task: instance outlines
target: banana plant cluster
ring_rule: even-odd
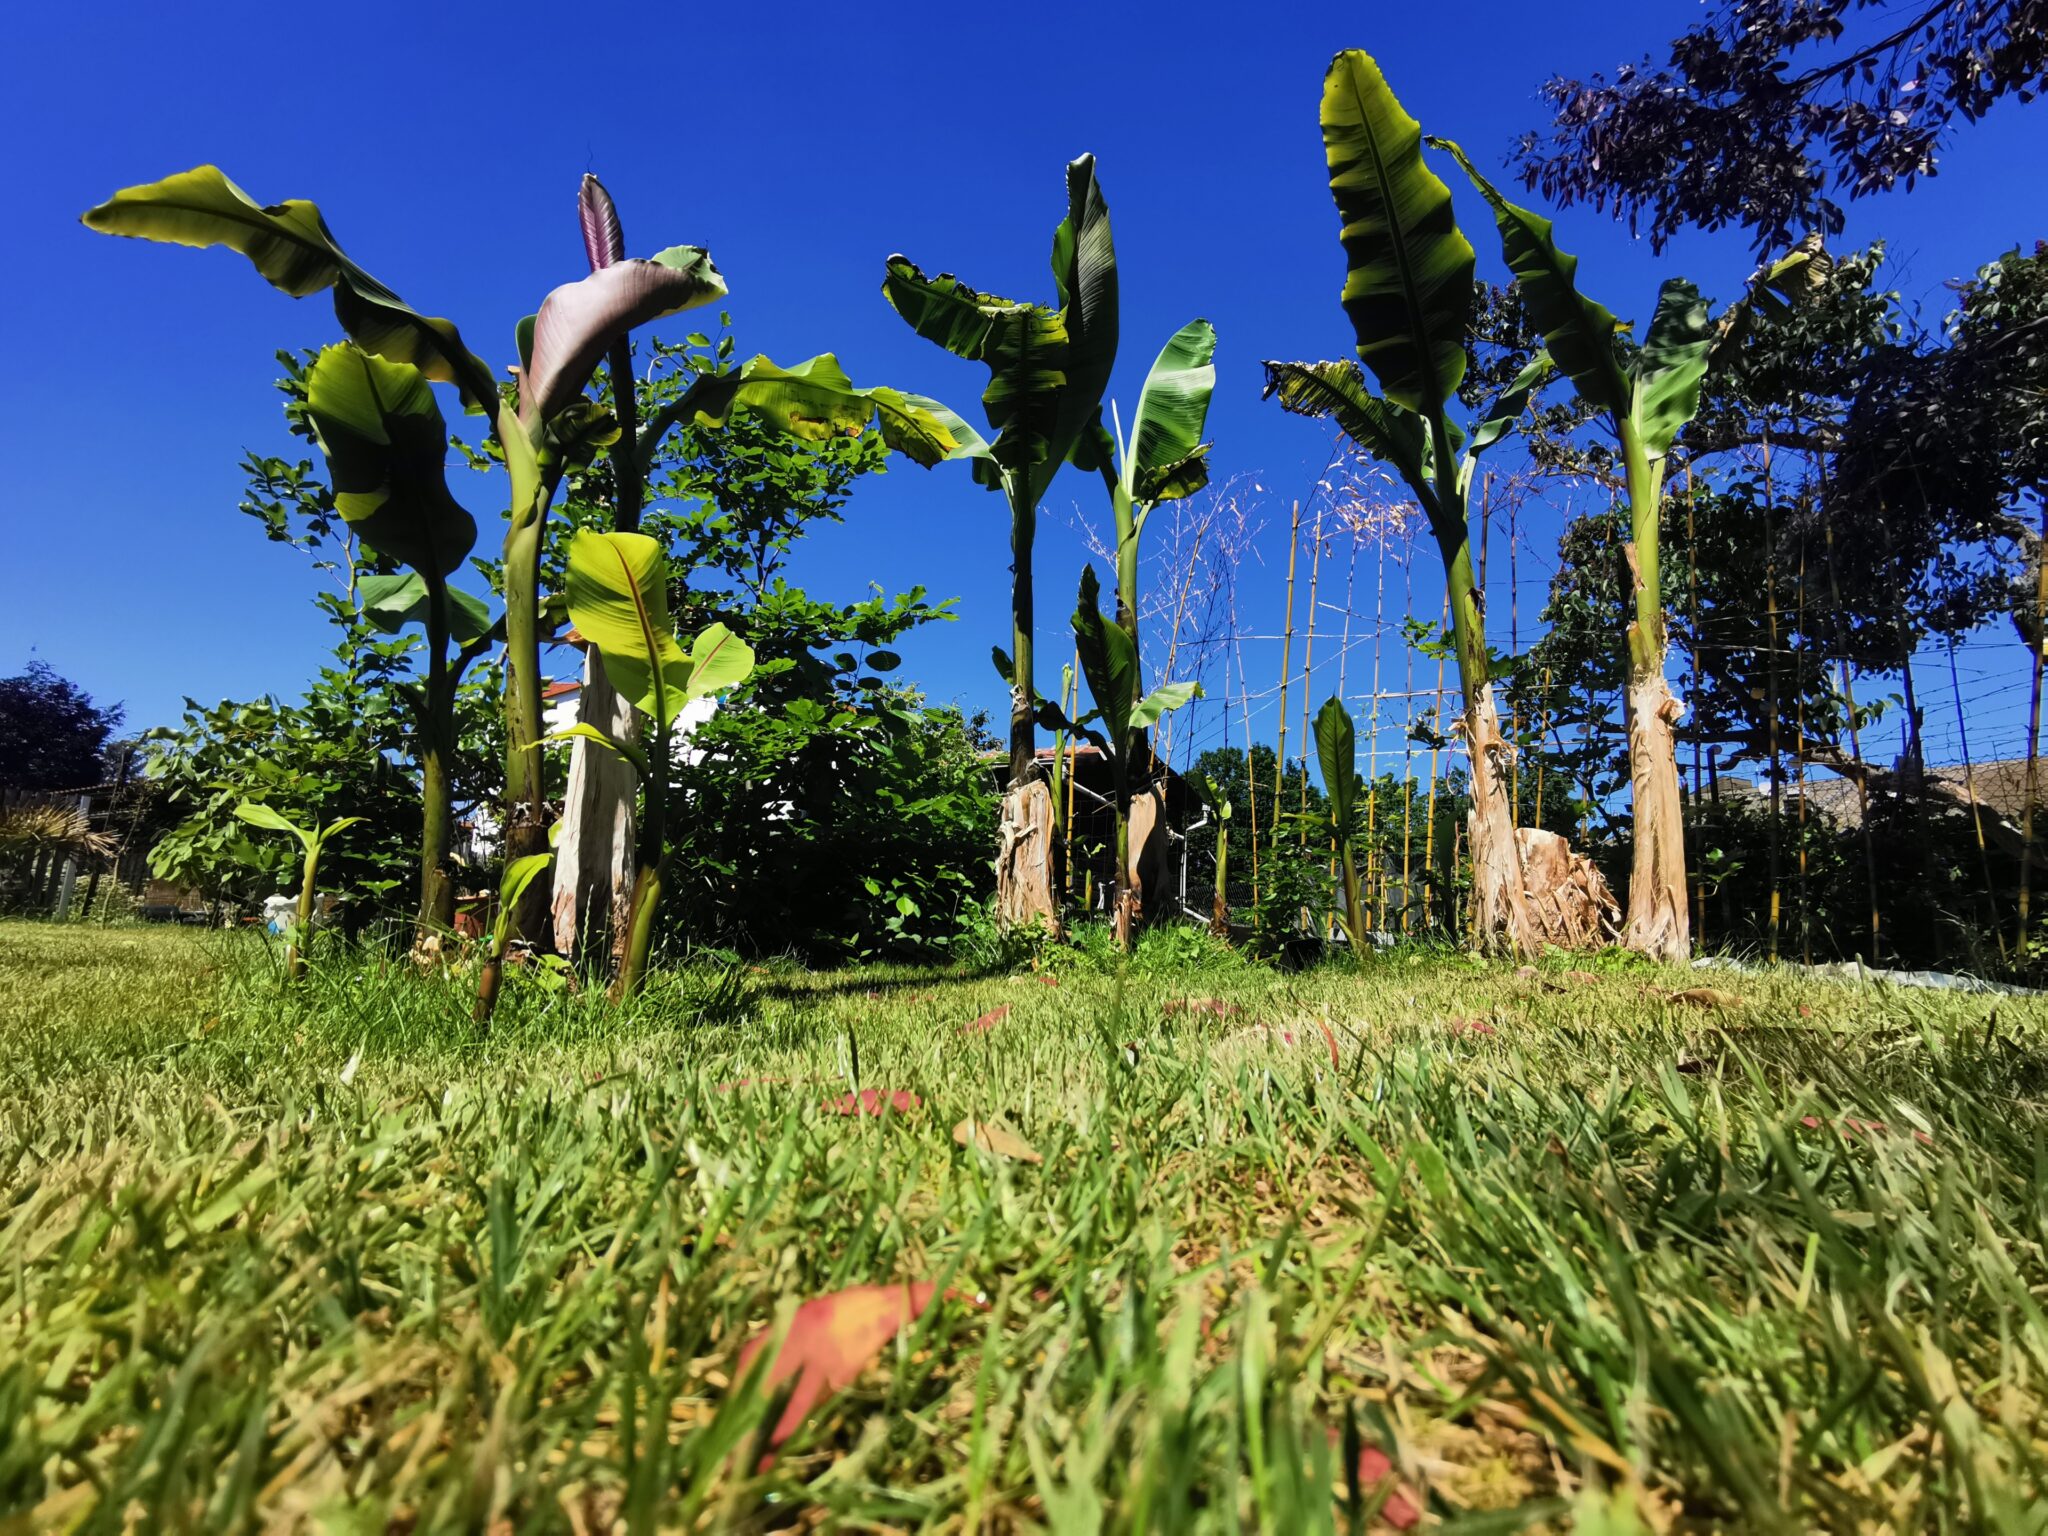
[[[1325,791],[1325,804],[1331,839],[1337,854],[1343,899],[1343,920],[1353,955],[1363,955],[1369,942],[1353,845],[1356,826],[1359,780],[1356,768],[1355,723],[1339,697],[1333,696],[1324,703],[1314,720],[1314,732]]]
[[[441,468],[448,434],[429,385],[450,385],[468,412],[484,417],[507,474],[510,500],[504,549],[507,749],[502,830],[508,864],[545,853],[548,825],[541,741],[541,553],[547,508],[565,473],[607,450],[620,451],[641,469],[685,402],[624,441],[620,421],[583,393],[607,353],[620,368],[627,336],[639,326],[723,297],[727,289],[707,251],[676,245],[645,259],[627,258],[611,201],[587,184],[579,201],[592,271],[554,289],[516,330],[516,383],[507,390],[449,320],[417,312],[346,254],[311,201],[261,204],[210,165],[152,183],[124,189],[83,216],[99,232],[195,247],[224,247],[244,255],[269,284],[295,298],[328,292],[345,341],[323,352],[309,381],[308,409],[333,477],[338,510],[367,544],[419,578],[380,594],[380,612],[421,622],[429,635],[421,737],[426,816],[419,925],[422,934],[446,929],[454,917],[445,736],[463,659],[492,629],[447,583],[476,542],[476,521],[447,491]],[[712,425],[742,402],[804,438],[865,429],[877,419],[889,444],[926,466],[957,453],[943,410],[892,391],[856,391],[829,355],[784,371],[762,357],[707,387],[689,407]],[[524,916],[515,919],[515,935],[535,926]]]
[[[1094,156],[1082,155],[1067,166],[1068,212],[1055,231],[1051,255],[1057,307],[1015,301],[973,289],[948,272],[931,278],[902,254],[887,259],[883,288],[885,298],[918,335],[990,372],[982,400],[994,441],[986,441],[957,418],[947,420],[960,446],[952,456],[971,460],[976,482],[1003,493],[1010,511],[1012,564],[1010,648],[995,647],[994,658],[1012,693],[1006,820],[1025,814],[1019,799],[1033,779],[1039,697],[1035,691],[1033,551],[1038,506],[1063,462],[1093,469],[1099,462],[1099,407],[1117,356],[1119,303],[1117,267],[1107,205],[1097,181]],[[1036,892],[1018,891],[1019,868],[1006,858],[998,862],[998,913],[1032,911],[1034,919],[1059,925],[1048,884]]]
[[[1139,915],[1129,839],[1129,825],[1135,758],[1143,750],[1142,735],[1167,712],[1202,694],[1198,682],[1168,682],[1140,696],[1141,679],[1137,644],[1122,624],[1100,612],[1100,583],[1091,565],[1083,568],[1072,626],[1082,672],[1095,707],[1077,719],[1058,721],[1068,730],[1096,745],[1109,764],[1114,795],[1116,880],[1114,928],[1118,945],[1130,949]],[[1057,715],[1052,705],[1045,705],[1042,712]]]

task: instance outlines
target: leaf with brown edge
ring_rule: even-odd
[[[923,1100],[916,1094],[907,1090],[888,1091],[868,1088],[823,1101],[820,1108],[826,1112],[843,1116],[879,1116],[894,1112],[908,1113],[922,1106]]]
[[[1002,1005],[961,1026],[959,1032],[963,1034],[985,1034],[990,1032],[1007,1017],[1011,1010],[1010,1005]]]
[[[955,1126],[952,1133],[954,1142],[963,1147],[977,1148],[996,1157],[1040,1165],[1044,1158],[1031,1144],[999,1125],[969,1117]]]
[[[781,1346],[767,1368],[761,1386],[765,1396],[790,1383],[789,1397],[766,1442],[771,1452],[790,1438],[821,1399],[852,1384],[879,1356],[892,1339],[931,1305],[938,1287],[926,1282],[857,1286],[807,1301],[797,1308]],[[773,1335],[763,1333],[748,1341],[738,1356],[736,1375],[742,1379]]]

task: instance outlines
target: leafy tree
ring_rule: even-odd
[[[57,674],[47,662],[32,658],[22,672],[0,680],[0,790],[17,791],[73,788],[94,784],[101,778],[103,750],[125,716],[121,706],[99,707],[85,690]]]
[[[1659,249],[1683,227],[1750,229],[1759,250],[1783,244],[1814,228],[1831,235],[1843,227],[1843,210],[1831,193],[1853,199],[1936,173],[1938,152],[1958,119],[1974,122],[2009,95],[2025,101],[2048,85],[2048,3],[2031,0],[1718,0],[1705,19],[1673,40],[1663,68],[1648,61],[1584,80],[1553,77],[1542,90],[1554,113],[1548,134],[1525,133],[1513,156],[1525,183],[1563,207],[1585,201],[1624,217]]]

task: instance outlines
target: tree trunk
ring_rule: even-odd
[[[1042,927],[1058,938],[1062,927],[1053,883],[1055,810],[1048,785],[1037,776],[1035,756],[1035,689],[1033,673],[1033,593],[1032,563],[1036,508],[1020,500],[1022,489],[1012,492],[1012,684],[1009,777],[1001,814],[996,872],[996,915],[999,928]]]
[[[1001,928],[1040,927],[1057,936],[1059,929],[1058,907],[1054,896],[1052,848],[1054,828],[1053,806],[1050,788],[1044,780],[1033,780],[1013,787],[1005,794],[1002,806],[997,863],[997,922]]]
[[[1149,788],[1131,795],[1119,827],[1119,881],[1114,930],[1119,946],[1128,950],[1150,914],[1144,900],[1147,890],[1162,887],[1165,882],[1164,831],[1164,795],[1158,788]]]
[[[430,955],[453,929],[457,894],[450,856],[453,814],[449,773],[454,749],[453,701],[447,654],[449,631],[445,580],[429,577],[428,674],[420,716],[422,801],[421,886],[415,926],[415,955]]]
[[[581,737],[572,744],[562,824],[552,882],[552,920],[555,949],[581,964],[596,965],[601,957],[615,968],[628,937],[634,876],[636,770],[619,753]],[[586,648],[578,718],[618,740],[632,742],[641,736],[634,709],[610,684],[595,646]]]
[[[1474,935],[1479,947],[1486,952],[1510,952],[1533,959],[1540,948],[1526,893],[1521,859],[1510,810],[1506,775],[1511,769],[1511,749],[1501,735],[1490,683],[1485,681],[1483,651],[1478,667],[1462,666],[1465,699],[1464,732],[1469,752],[1471,805],[1468,821],[1468,841],[1473,868],[1471,897]]]
[[[1670,692],[1658,654],[1655,665],[1632,676],[1627,687],[1627,724],[1633,800],[1633,854],[1628,896],[1628,919],[1622,942],[1628,948],[1654,959],[1680,964],[1691,958],[1690,922],[1684,858],[1683,821],[1674,727],[1684,707]]]

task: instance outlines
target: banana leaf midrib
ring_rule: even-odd
[[[1358,115],[1361,136],[1366,146],[1386,212],[1395,262],[1406,299],[1408,328],[1426,390],[1425,397],[1432,405],[1434,414],[1441,415],[1444,398],[1437,373],[1432,346],[1422,324],[1419,293],[1406,242],[1406,231],[1400,220],[1386,164],[1363,97],[1356,85],[1355,68],[1346,68],[1344,88],[1351,92]]]

